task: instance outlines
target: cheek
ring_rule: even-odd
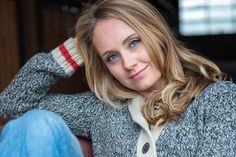
[[[118,67],[114,66],[108,66],[106,65],[107,68],[110,74],[114,77],[119,80],[119,76],[121,73],[121,71]]]
[[[123,68],[117,67],[111,67],[113,68],[108,68],[108,70],[113,77],[119,82],[124,85],[128,84],[127,83],[126,76],[125,72],[121,69]]]
[[[155,64],[155,59],[152,59],[156,57],[154,56],[153,56],[146,52],[146,53],[143,54],[143,58],[142,59],[143,61],[151,64],[154,69],[157,69],[157,71],[161,71],[156,67],[161,67],[159,66],[163,65],[163,63],[157,64]],[[159,60],[162,61],[162,59]],[[157,60],[156,62],[158,62]]]
[[[146,47],[142,47],[141,51],[139,52],[141,52],[139,56],[141,60],[148,62],[152,62],[151,58],[152,58],[148,51],[144,48]]]

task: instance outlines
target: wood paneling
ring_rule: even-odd
[[[20,41],[19,40],[21,54],[22,54],[21,60],[21,64],[23,64],[36,53],[40,50],[39,34],[41,33],[40,30],[40,12],[41,8],[40,1],[38,0],[17,0],[18,8],[18,26]]]
[[[48,53],[49,52],[68,38],[73,36],[74,32],[74,26],[76,21],[77,15],[73,14],[69,12],[58,9],[48,7],[43,4],[41,4],[39,0],[20,0],[20,7],[19,11],[20,11],[19,21],[21,33],[20,36],[22,48],[21,50],[24,56],[23,61],[25,62],[31,57],[35,54],[39,52],[44,52]],[[75,93],[83,91],[88,90],[87,82],[85,80],[84,68],[80,68],[72,77],[58,81],[55,85],[49,92],[71,93]],[[28,1],[30,3],[24,3]],[[27,15],[30,14],[30,16]]]
[[[15,1],[11,0],[0,0],[0,51],[0,91],[1,91],[7,86],[14,76],[18,70],[19,68],[19,56],[18,39],[16,19],[16,14]]]
[[[77,16],[68,12],[64,12],[60,10],[46,8],[42,8],[41,17],[41,34],[42,36],[40,37],[42,41],[42,49],[47,52],[51,50],[68,38],[73,36],[74,34],[74,28]],[[86,81],[84,72],[84,68],[83,67],[76,71],[76,72],[73,76],[67,79],[59,80],[55,86],[50,90],[53,92],[74,93],[75,93],[83,91],[88,90],[87,82]]]
[[[0,0],[0,52],[0,91],[2,91],[10,82],[18,70],[19,68],[19,55],[18,40],[16,20],[16,10],[15,1],[11,0]],[[6,122],[0,118],[0,126],[4,124]]]

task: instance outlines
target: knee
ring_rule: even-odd
[[[3,129],[1,138],[5,138],[9,137],[14,139],[15,138],[20,136],[21,137],[25,139],[26,138],[32,138],[43,139],[48,138],[59,133],[62,131],[67,129],[67,127],[64,121],[59,116],[54,113],[49,111],[43,110],[34,109],[34,110],[29,111],[24,114],[16,119],[10,121],[5,125]]]
[[[54,113],[50,111],[44,110],[35,109],[30,111],[29,111],[24,114],[19,120],[23,122],[22,124],[26,124],[26,126],[29,126],[31,130],[35,129],[39,130],[42,129],[44,130],[49,127],[49,128],[53,128],[57,126],[64,125],[65,125],[65,123],[61,117]]]
[[[78,142],[74,137],[65,123],[59,116],[52,112],[44,110],[32,110],[27,112],[22,116],[16,119],[9,122],[4,129],[4,133],[0,137],[0,139],[2,146],[9,146],[14,144],[14,151],[17,153],[26,154],[30,156],[51,156],[47,154],[50,154],[53,156],[59,152],[62,154],[72,154],[74,153],[81,154],[80,150],[80,146]],[[6,150],[5,147],[0,147],[0,151],[4,150],[8,155],[10,150]],[[74,156],[72,155],[60,155],[63,156]]]
[[[53,133],[55,133],[59,131],[57,130],[61,130],[67,127],[65,123],[62,119],[61,117],[60,117],[56,114],[52,112],[44,110],[35,109],[25,113],[22,117],[17,118],[14,125],[18,126],[20,129],[21,130],[31,136],[36,136],[40,137],[49,136]]]
[[[28,123],[37,123],[39,124],[40,122],[44,122],[46,121],[50,123],[51,122],[61,122],[62,120],[63,119],[56,114],[50,111],[37,109],[32,109],[34,110],[31,110],[27,112],[21,117],[20,117],[22,120],[27,122]]]

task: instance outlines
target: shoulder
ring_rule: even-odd
[[[234,110],[236,114],[236,84],[232,83],[234,82],[226,81],[221,81],[209,85],[205,88],[201,94],[197,97],[193,103],[194,104],[203,109],[206,114],[211,115],[213,114],[218,115],[224,114],[226,112],[234,112]]]
[[[222,99],[222,96],[227,95],[235,95],[236,93],[236,84],[232,83],[234,82],[226,81],[222,81],[214,83],[213,83],[207,86],[202,92],[196,99],[200,101],[212,101]]]
[[[235,92],[236,90],[236,84],[232,82],[228,81],[218,81],[220,82],[213,83],[209,85],[203,90],[202,94],[208,96],[215,96],[220,95],[224,93]]]
[[[211,92],[217,94],[228,92],[235,92],[236,90],[236,84],[230,81],[218,81],[220,82],[213,83],[207,86],[203,91],[203,93],[206,92]]]

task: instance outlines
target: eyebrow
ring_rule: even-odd
[[[122,45],[123,45],[129,41],[130,39],[131,38],[136,35],[138,34],[134,33],[130,35],[123,40]],[[109,50],[103,53],[105,54],[102,54],[102,57],[107,55],[108,53],[115,52],[113,50]]]
[[[122,43],[123,45],[129,41],[130,39],[131,38],[137,34],[135,33],[134,33],[130,35],[124,39]]]

